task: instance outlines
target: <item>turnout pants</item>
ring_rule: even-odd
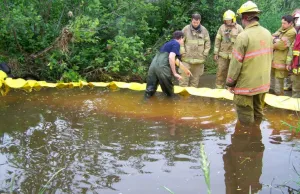
[[[234,95],[234,97],[233,101],[236,106],[236,110],[238,118],[239,121],[243,124],[247,124],[254,123],[255,120],[261,120],[263,117],[263,113],[264,103],[265,93],[261,93],[263,94],[252,95],[254,96],[238,95]]]
[[[216,76],[216,88],[220,89],[224,88],[224,87],[226,80],[229,66],[230,60],[231,59],[225,59],[219,56],[217,63],[218,65]]]
[[[283,95],[284,93],[284,78],[287,78],[288,76],[288,71],[284,70],[281,70],[273,68],[271,70],[271,84],[270,89],[272,94],[273,93],[276,95]]]
[[[300,75],[293,75],[295,74],[291,75],[292,87],[292,97],[296,98],[300,98]]]
[[[204,64],[191,64],[184,62],[182,62],[191,72],[193,76],[188,77],[180,68],[179,71],[180,75],[181,73],[182,78],[183,79],[179,80],[179,86],[186,87],[193,87],[197,88],[199,83],[200,76],[203,75],[204,71]]]

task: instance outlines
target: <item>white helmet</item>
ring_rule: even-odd
[[[295,23],[295,26],[298,27],[300,26],[300,9],[296,9],[293,14],[294,19]]]

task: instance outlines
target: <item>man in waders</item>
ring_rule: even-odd
[[[174,95],[174,89],[172,81],[172,75],[179,80],[182,78],[176,71],[175,65],[176,61],[176,57],[180,59],[180,45],[183,44],[183,40],[184,36],[182,31],[175,31],[173,34],[173,39],[163,45],[153,59],[149,68],[147,80],[147,84],[145,93],[145,97],[150,97],[154,95],[156,91],[159,83],[162,90],[165,95],[170,97]],[[183,65],[177,58],[178,66],[183,69],[184,69],[187,76],[191,76],[191,72],[183,67]]]
[[[192,15],[192,19],[191,24],[184,27],[182,31],[184,34],[184,45],[181,46],[180,51],[182,55],[182,62],[191,72],[194,76],[186,76],[180,69],[179,73],[181,73],[182,78],[179,82],[179,85],[183,87],[191,86],[192,87],[198,87],[200,77],[204,72],[204,64],[207,58],[211,46],[209,34],[206,28],[200,24],[201,22],[201,15],[197,13]]]
[[[236,39],[237,35],[241,33],[243,29],[240,25],[236,23],[236,17],[234,12],[230,10],[228,10],[224,13],[223,18],[224,24],[221,25],[218,31],[215,39],[214,52],[214,60],[218,63],[218,67],[216,75],[216,88],[220,89],[224,88],[228,71],[228,69],[231,57],[232,47]]]
[[[292,71],[291,79],[292,83],[292,97],[296,98],[300,98],[300,61],[299,57],[300,53],[300,9],[296,9],[293,14],[294,20],[295,29],[297,34],[294,42],[291,48],[290,56],[292,56],[292,63],[286,68],[291,71]]]
[[[295,38],[296,34],[296,32],[293,25],[293,18],[291,15],[287,15],[282,17],[282,21],[281,22],[282,24],[280,29],[272,35],[273,37],[273,41],[274,55],[272,64],[271,75],[271,80],[270,93],[273,93],[277,95],[283,95],[284,93],[284,78],[288,78],[288,72],[286,69],[286,67],[290,62],[287,57],[289,49]]]
[[[240,9],[236,12],[241,16],[243,28],[245,27],[244,31],[238,35],[232,50],[232,58],[229,67],[226,83],[230,91],[234,93],[234,97],[233,101],[236,106],[236,111],[238,116],[238,120],[243,124],[254,123],[255,120],[261,120],[263,116],[263,109],[265,93],[269,92],[270,84],[270,75],[273,50],[273,40],[270,32],[259,24],[259,15],[260,11],[255,3],[248,1],[240,7]]]
[[[7,65],[9,64],[4,63],[0,63],[0,71],[3,71],[5,73],[7,73],[5,74],[9,77],[12,77],[11,70],[11,68]]]

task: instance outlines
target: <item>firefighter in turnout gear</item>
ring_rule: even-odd
[[[290,56],[292,57],[292,61],[290,65],[288,67],[287,65],[287,70],[293,71],[292,72],[291,80],[292,82],[292,97],[296,98],[300,98],[300,61],[299,57],[300,53],[300,9],[296,9],[293,14],[294,22],[295,29],[297,34],[293,44],[291,47],[290,52]]]
[[[231,57],[232,47],[236,39],[237,35],[241,33],[243,29],[240,25],[236,23],[236,17],[234,12],[230,10],[229,10],[224,13],[223,18],[224,24],[221,25],[218,31],[215,39],[214,52],[214,60],[217,62],[218,66],[216,77],[216,88],[220,89],[224,87],[226,80],[229,65]]]
[[[262,174],[263,159],[263,155],[265,148],[264,144],[262,142],[262,136],[260,127],[260,123],[256,123],[252,126],[244,126],[237,122],[234,132],[231,136],[231,144],[227,146],[224,152],[223,158],[224,164],[224,173],[226,189],[226,194],[237,194],[258,193],[262,189],[262,185],[259,180]]]
[[[296,32],[293,26],[293,18],[291,15],[287,15],[282,17],[282,25],[280,29],[272,35],[273,37],[274,56],[272,64],[271,75],[271,81],[270,92],[275,94],[278,95],[283,95],[284,93],[284,78],[288,78],[288,72],[286,68],[287,64],[288,66],[290,62],[287,57],[289,50],[289,48],[293,42],[295,38],[296,34]]]
[[[185,39],[184,40],[184,45],[180,47],[180,52],[182,55],[182,61],[185,66],[190,70],[193,76],[188,77],[181,71],[180,71],[182,78],[179,82],[179,85],[183,87],[191,86],[194,87],[198,87],[200,77],[204,71],[204,64],[208,55],[211,46],[209,34],[206,28],[200,24],[201,20],[201,14],[193,14],[191,24],[184,27],[182,31],[184,34]]]
[[[238,116],[238,120],[243,124],[255,123],[253,121],[262,119],[263,115],[263,109],[265,93],[269,92],[270,84],[270,75],[272,59],[273,47],[272,36],[270,32],[259,24],[259,15],[260,11],[255,3],[248,1],[240,7],[240,9],[236,12],[241,15],[244,31],[238,35],[232,50],[232,58],[230,62],[226,83],[230,91],[234,93],[234,97],[233,101],[236,106],[236,111]]]

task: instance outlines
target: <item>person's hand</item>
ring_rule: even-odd
[[[177,80],[181,80],[182,78],[182,76],[176,73],[175,72],[174,76]]]
[[[291,71],[292,68],[291,65],[286,65],[286,69],[287,71]]]
[[[280,41],[280,40],[281,39],[277,38],[275,39],[274,40],[275,44],[276,43]]]
[[[280,39],[277,37],[273,37],[273,44],[277,43]]]
[[[185,71],[185,72],[188,77],[193,76],[191,72],[189,71],[191,70],[189,70]]]
[[[214,55],[214,60],[217,61],[218,59],[218,55]]]
[[[234,87],[229,87],[227,88],[230,93],[234,94]]]

